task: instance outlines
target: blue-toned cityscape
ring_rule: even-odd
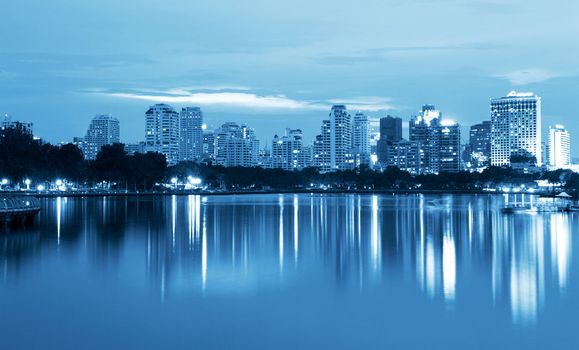
[[[190,350],[347,350],[408,349],[579,350],[579,113],[575,107],[579,94],[579,1],[563,0],[294,0],[290,1],[238,0],[102,0],[96,1],[30,0],[4,1],[0,7],[0,350]]]

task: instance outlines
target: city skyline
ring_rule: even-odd
[[[363,108],[372,118],[388,114],[400,116],[405,119],[424,103],[436,104],[447,116],[462,125],[471,125],[486,118],[488,99],[512,90],[533,91],[545,99],[543,120],[546,125],[565,124],[572,135],[579,133],[572,106],[576,97],[578,48],[571,44],[579,33],[572,14],[579,10],[579,4],[570,2],[543,3],[517,0],[502,5],[492,0],[430,2],[371,1],[335,6],[324,0],[312,4],[301,0],[291,4],[258,4],[259,11],[250,11],[251,1],[244,6],[225,0],[209,4],[151,1],[136,7],[134,1],[104,1],[97,5],[34,2],[35,12],[26,5],[11,2],[4,9],[9,15],[0,24],[1,32],[14,34],[0,37],[0,112],[35,123],[37,134],[53,143],[68,140],[71,135],[82,135],[94,113],[115,115],[124,126],[141,121],[143,105],[166,102],[179,109],[188,105],[200,106],[214,122],[211,129],[231,120],[239,120],[255,126],[258,137],[280,133],[295,120],[304,130],[304,139],[309,141],[316,135],[306,132],[318,128],[320,114],[336,103],[348,104],[352,111]],[[125,130],[125,142],[137,142],[141,137],[141,130]],[[152,26],[160,13],[172,22],[174,26]],[[199,14],[194,22],[189,20],[192,13]]]

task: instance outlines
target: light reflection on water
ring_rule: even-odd
[[[395,284],[420,291],[431,303],[447,305],[444,312],[460,311],[462,305],[490,302],[494,308],[486,322],[493,322],[494,312],[499,318],[502,309],[507,308],[512,324],[535,328],[544,309],[561,301],[574,279],[571,273],[573,237],[577,230],[577,214],[552,213],[505,215],[499,211],[505,202],[537,201],[535,197],[521,195],[493,196],[353,195],[280,195],[204,196],[193,195],[186,197],[98,198],[61,198],[45,200],[38,224],[28,232],[0,235],[1,286],[17,285],[21,271],[31,270],[32,278],[42,273],[39,260],[62,248],[79,253],[65,257],[73,263],[113,267],[137,279],[140,273],[147,284],[141,288],[151,290],[162,301],[193,295],[212,296],[255,295],[263,291],[290,289],[312,280],[320,281],[327,290],[386,290]]]

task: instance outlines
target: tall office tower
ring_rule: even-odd
[[[352,131],[351,124],[351,117],[344,105],[334,105],[329,115],[330,121],[330,165],[333,170],[342,170],[351,168],[351,164],[349,164],[348,159],[352,145],[351,136]]]
[[[519,93],[512,91],[505,97],[491,99],[491,121],[492,125],[491,138],[491,165],[496,166],[511,165],[511,156],[521,156],[529,159],[535,157],[537,167],[542,164],[541,143],[541,98],[531,93]]]
[[[424,105],[418,116],[412,118],[409,125],[409,138],[411,142],[416,142],[420,144],[422,160],[421,161],[420,172],[436,174],[442,172],[457,172],[461,170],[460,161],[461,146],[460,141],[460,127],[457,123],[447,120],[442,120],[442,114],[432,105]]]
[[[312,166],[317,167],[322,172],[327,172],[332,170],[331,163],[331,137],[330,120],[322,120],[321,133],[317,135],[313,143],[312,152]]]
[[[377,153],[378,161],[383,164],[388,164],[387,156],[388,158],[388,145],[402,140],[402,119],[388,115],[388,116],[380,119],[380,136],[377,145]]]
[[[409,140],[415,142],[419,142],[421,145],[423,157],[421,161],[421,172],[430,173],[435,173],[436,164],[432,164],[432,160],[437,161],[439,158],[439,149],[434,138],[436,131],[440,126],[442,115],[440,111],[436,110],[435,105],[423,105],[421,112],[410,120],[409,127]]]
[[[242,124],[241,126],[236,123],[230,122],[224,124],[214,132],[215,143],[215,160],[217,164],[228,167],[236,167],[234,166],[247,167],[255,166],[258,164],[259,146],[259,142],[256,138],[253,130]]]
[[[33,123],[31,122],[13,121],[11,116],[9,114],[5,114],[4,119],[0,125],[0,130],[3,130],[7,128],[22,128],[22,129],[30,134],[33,134]]]
[[[365,114],[361,112],[357,112],[354,116],[353,120],[352,129],[352,147],[360,154],[369,154],[370,152],[369,139],[369,123],[368,118]]]
[[[86,135],[84,139],[82,151],[83,151],[85,159],[90,160],[94,160],[102,147],[102,146],[120,142],[120,124],[117,118],[113,117],[110,115],[96,115],[92,120],[88,128]]]
[[[202,130],[203,119],[202,110],[198,107],[187,107],[181,109],[180,118],[180,161],[191,161],[198,160],[201,156],[203,152],[203,128]]]
[[[434,128],[435,135],[432,139],[434,141],[431,147],[432,152],[430,164],[431,164],[431,173],[454,172],[459,172],[461,169],[461,148],[460,125],[454,122],[446,120],[442,120],[439,126]],[[437,158],[432,158],[435,154]]]
[[[305,161],[302,154],[303,146],[303,137],[301,129],[286,129],[286,135],[280,137],[275,134],[272,144],[271,154],[272,160],[272,168],[280,168],[286,170],[299,170],[303,168]]]
[[[470,126],[469,157],[474,167],[481,168],[490,165],[491,147],[491,135],[492,125],[490,121],[484,121],[481,123]]]
[[[179,160],[179,114],[171,106],[164,104],[155,104],[149,108],[145,114],[146,123],[145,128],[145,150],[148,152],[156,152],[164,155],[169,165],[175,165]]]
[[[570,165],[571,161],[570,150],[570,137],[568,132],[563,125],[555,125],[555,127],[549,127],[549,148],[548,146],[549,153],[549,164],[553,167],[561,168]]]
[[[205,132],[204,132],[202,137],[203,137],[202,141],[203,143],[203,157],[207,159],[213,159],[214,157],[215,142],[214,133],[213,131],[207,131]]]

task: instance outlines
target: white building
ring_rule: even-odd
[[[171,166],[179,162],[179,114],[171,106],[164,104],[157,104],[150,107],[145,114],[146,121],[145,134],[145,150],[148,152],[156,152],[165,155],[167,163]]]
[[[491,99],[491,165],[496,166],[511,165],[511,156],[535,157],[537,166],[542,165],[541,138],[541,98],[531,93],[519,93],[512,91],[505,97]]]
[[[290,129],[288,128],[285,135],[280,137],[276,134],[273,140],[271,153],[272,161],[271,168],[280,168],[286,170],[299,170],[304,168],[307,160],[304,158],[303,147],[303,137],[302,130],[298,129]]]
[[[215,160],[217,164],[227,167],[236,167],[234,166],[249,167],[258,165],[259,146],[259,142],[256,138],[253,130],[242,124],[241,126],[236,123],[231,122],[224,124],[214,132],[214,144]]]
[[[332,170],[342,170],[352,168],[348,161],[349,155],[351,154],[352,140],[352,135],[351,117],[344,105],[334,105],[332,108],[329,116],[330,120],[330,165]]]
[[[15,128],[20,127],[24,130],[31,134],[33,133],[33,123],[31,122],[13,121],[11,116],[9,114],[5,114],[4,119],[0,125],[0,130],[3,130],[7,128]]]
[[[120,142],[120,124],[118,119],[110,115],[102,114],[104,115],[96,115],[92,120],[82,144],[82,149],[85,159],[90,160],[94,160],[101,148],[105,145],[109,145]]]
[[[194,161],[199,159],[203,153],[203,117],[201,109],[198,107],[187,107],[182,109],[180,115],[180,161]]]
[[[570,149],[570,137],[568,132],[563,125],[555,125],[555,127],[549,127],[549,160],[550,166],[557,168],[562,168],[567,166],[571,164]]]

